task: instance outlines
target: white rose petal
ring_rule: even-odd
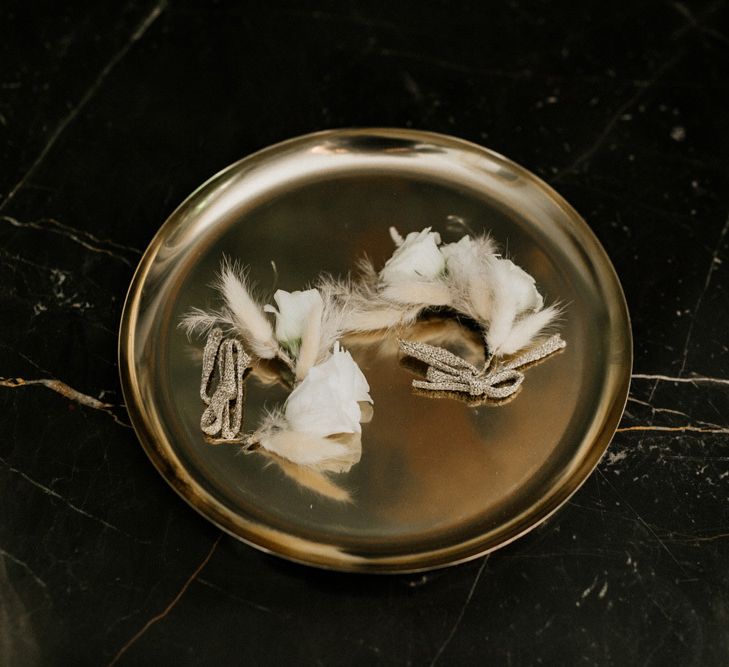
[[[269,305],[264,306],[265,311],[274,313],[276,317],[275,333],[277,340],[295,355],[298,351],[307,318],[312,309],[323,304],[322,297],[317,289],[289,292],[282,290],[277,290],[274,295],[274,299],[279,309]]]
[[[390,283],[412,279],[423,280],[430,280],[441,274],[445,267],[445,260],[438,246],[440,242],[440,235],[436,232],[430,232],[431,228],[426,228],[421,231],[409,233],[387,262],[380,273],[380,277],[384,283]]]
[[[292,430],[307,433],[312,433],[323,437],[340,433],[361,433],[361,412],[358,401],[372,402],[369,392],[369,386],[359,367],[348,352],[340,348],[337,342],[331,357],[324,362],[311,368],[302,382],[292,391],[285,405],[285,417]]]

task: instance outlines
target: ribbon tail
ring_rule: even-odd
[[[566,343],[559,334],[555,334],[538,346],[513,359],[502,366],[500,370],[514,370],[522,367],[542,360],[560,350],[566,348]]]

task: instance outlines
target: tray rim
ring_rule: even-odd
[[[265,553],[275,555],[296,563],[334,571],[389,574],[415,573],[448,567],[476,559],[506,546],[533,530],[553,516],[581,487],[591,475],[605,453],[615,433],[627,403],[634,357],[631,321],[623,289],[610,257],[591,228],[578,212],[555,190],[536,174],[498,152],[470,141],[442,133],[408,128],[378,127],[345,128],[303,134],[265,147],[241,158],[214,174],[191,192],[168,216],[148,244],[135,270],[125,297],[119,329],[117,358],[123,398],[133,429],[146,454],[163,478],[182,499],[202,516],[227,534]],[[624,324],[625,360],[612,403],[590,446],[590,456],[587,465],[583,462],[580,471],[568,477],[571,484],[559,486],[561,493],[529,514],[527,524],[514,530],[495,544],[482,545],[483,535],[445,547],[403,555],[376,558],[347,553],[331,546],[290,535],[236,515],[200,486],[150,429],[140,407],[141,398],[133,361],[135,326],[139,303],[147,275],[163,242],[176,223],[177,214],[195,197],[209,186],[244,164],[281,151],[293,144],[343,136],[373,136],[458,145],[502,162],[536,186],[572,219],[601,251],[608,277],[613,284]]]

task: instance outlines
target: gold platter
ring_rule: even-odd
[[[166,221],[145,252],[129,289],[119,333],[119,364],[126,406],[142,445],[161,474],[190,505],[226,532],[267,552],[310,565],[350,571],[409,572],[440,567],[471,559],[507,544],[545,520],[581,486],[606,450],[624,408],[631,374],[632,344],[628,313],[620,284],[606,253],[581,217],[544,182],[504,157],[476,145],[444,135],[399,129],[330,130],[286,141],[236,162],[196,190]],[[199,387],[201,341],[189,341],[178,326],[181,315],[193,307],[213,304],[211,284],[223,254],[240,259],[262,291],[301,289],[323,271],[344,275],[364,252],[380,266],[393,250],[387,228],[393,224],[403,233],[431,226],[450,242],[466,230],[487,231],[533,276],[548,302],[558,301],[566,306],[560,330],[569,345],[562,353],[529,370],[517,399],[497,407],[420,395],[409,386],[412,376],[383,345],[353,347],[352,352],[368,379],[375,407],[372,421],[363,426],[361,461],[344,474],[321,473],[258,454],[244,455],[232,444],[212,445],[201,435]],[[245,429],[253,431],[264,409],[286,399],[285,391],[248,381]]]

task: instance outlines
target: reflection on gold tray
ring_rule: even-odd
[[[629,383],[632,352],[628,316],[621,288],[606,254],[584,222],[555,192],[524,169],[481,147],[446,136],[406,130],[344,130],[309,135],[269,148],[229,167],[202,186],[174,212],[147,249],[130,288],[120,329],[120,368],[126,402],[137,433],[150,458],[174,489],[202,514],[228,532],[257,547],[297,561],[328,568],[380,572],[413,571],[461,562],[502,546],[542,522],[582,484],[604,452],[622,413]],[[412,372],[398,365],[397,340],[349,337],[346,343],[369,382],[377,416],[362,428],[361,458],[345,472],[308,469],[259,450],[246,455],[234,445],[212,446],[200,432],[199,352],[176,326],[183,313],[214,298],[209,284],[222,255],[240,258],[261,290],[299,289],[323,271],[344,274],[364,251],[379,265],[391,252],[387,230],[392,224],[405,233],[431,226],[449,241],[461,236],[464,225],[475,234],[487,229],[536,280],[545,297],[568,305],[560,330],[570,346],[544,363],[531,367],[516,399],[502,404],[434,397],[411,388]],[[287,389],[276,382],[276,370],[258,366],[247,380],[246,424],[256,425],[265,410],[285,400]],[[411,331],[411,340],[453,344],[454,321],[433,319]],[[460,355],[476,365],[484,350],[460,328]]]

